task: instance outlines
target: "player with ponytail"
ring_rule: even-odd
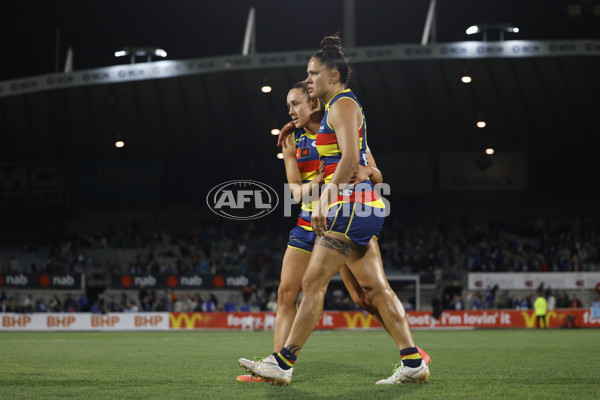
[[[317,238],[305,273],[302,280],[302,299],[285,344],[274,356],[275,362],[245,364],[240,358],[240,364],[254,374],[269,380],[278,385],[290,384],[294,364],[303,346],[318,322],[322,312],[325,293],[330,280],[346,264],[378,312],[386,328],[395,341],[400,351],[401,360],[391,377],[378,381],[377,384],[419,383],[428,381],[430,373],[417,348],[412,337],[406,313],[385,277],[380,256],[364,261],[372,238],[379,234],[385,217],[385,204],[374,189],[373,183],[369,178],[357,185],[350,183],[361,165],[367,165],[367,137],[366,122],[362,108],[352,91],[346,87],[351,71],[350,65],[341,50],[341,40],[338,35],[325,37],[321,43],[321,49],[315,53],[308,63],[306,84],[311,99],[320,99],[326,106],[316,139],[316,145],[320,158],[324,163],[324,184],[319,200],[314,202],[311,217],[311,226]]]

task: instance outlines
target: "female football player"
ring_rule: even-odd
[[[302,280],[302,300],[284,345],[272,358],[259,363],[249,363],[240,358],[240,364],[254,374],[279,385],[286,385],[290,383],[296,358],[321,316],[325,294],[329,281],[346,264],[372,303],[377,309],[379,316],[400,350],[401,360],[391,377],[378,381],[377,384],[395,384],[409,382],[427,382],[430,375],[427,365],[423,360],[413,340],[405,311],[386,280],[381,263],[381,257],[364,258],[369,251],[372,238],[379,233],[385,217],[385,205],[374,189],[372,181],[368,179],[356,186],[348,184],[358,169],[358,164],[367,165],[366,124],[363,111],[355,96],[346,86],[350,70],[348,62],[341,50],[341,41],[338,35],[323,39],[320,50],[309,61],[306,81],[311,99],[321,99],[325,105],[325,110],[316,139],[316,144],[320,159],[324,161],[324,187],[319,198],[312,206],[311,226],[318,237]]]
[[[302,201],[302,207],[298,219],[297,226],[292,229],[282,265],[277,301],[278,306],[274,331],[274,354],[266,358],[267,362],[272,360],[277,351],[283,346],[288,335],[297,310],[297,300],[302,288],[302,278],[307,267],[313,248],[316,236],[310,222],[312,202],[306,199],[318,194],[320,186],[324,183],[323,168],[319,169],[320,163],[315,141],[323,113],[322,103],[317,99],[309,99],[306,82],[298,82],[288,93],[287,104],[292,121],[283,128],[279,142],[282,147],[287,178],[291,193],[297,202]],[[367,295],[346,265],[339,270],[343,281],[354,302],[361,308],[369,312],[385,327],[377,309],[373,307]],[[367,154],[369,165],[361,166],[354,179],[363,180],[369,177],[376,183],[381,183],[382,177],[369,150]],[[373,238],[369,244],[369,248],[361,262],[366,262],[373,257],[380,257],[377,239]],[[246,375],[238,376],[238,381],[263,381],[262,379]]]

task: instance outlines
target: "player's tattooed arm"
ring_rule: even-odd
[[[343,240],[331,237],[325,236],[319,236],[316,241],[316,244],[320,245],[324,247],[332,249],[340,253],[348,258],[354,249],[354,244]]]

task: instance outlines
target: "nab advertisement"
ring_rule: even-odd
[[[75,289],[84,289],[84,280],[81,274],[21,274],[23,273],[13,274],[0,274],[0,286],[13,289],[19,288],[24,289],[62,289],[66,290]]]
[[[160,275],[128,275],[112,275],[112,287],[120,289],[139,289],[143,288],[150,289],[178,289],[182,290],[186,289],[190,290],[211,289],[241,289],[248,285],[258,284],[258,276],[254,273],[245,273],[247,274],[231,275],[181,275],[166,274]]]

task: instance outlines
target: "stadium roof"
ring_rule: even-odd
[[[64,0],[48,2],[21,0],[9,2],[1,7],[5,18],[0,30],[4,63],[0,71],[0,80],[50,73],[63,69],[68,47],[74,50],[74,70],[103,67],[129,61],[114,59],[114,52],[125,46],[159,46],[167,51],[169,59],[182,59],[237,54],[241,52],[250,6],[256,7],[256,51],[261,52],[274,52],[316,49],[323,35],[338,31],[346,36],[343,11],[345,3],[355,4],[355,45],[360,47],[401,43],[419,43],[422,37],[429,0],[305,0],[298,2],[275,0],[226,0],[215,2],[180,0],[167,3],[155,0],[105,1],[81,2]],[[506,39],[539,40],[584,39],[600,38],[600,0],[437,0],[436,38],[438,42],[454,42],[468,40],[465,29],[472,24],[511,22],[520,28],[519,35],[508,34]],[[497,34],[490,33],[491,41]]]
[[[226,66],[193,73],[176,73],[162,79],[137,79],[135,72],[163,65],[201,65],[204,60],[239,60],[249,4],[229,1],[206,4],[183,2],[167,6],[157,2],[106,2],[101,5],[66,4],[37,6],[26,11],[22,3],[15,4],[14,33],[9,49],[18,48],[4,72],[3,92],[0,97],[0,159],[7,163],[60,160],[70,163],[89,159],[198,160],[226,176],[241,166],[255,176],[276,172],[281,181],[281,167],[271,130],[288,121],[284,99],[289,87],[306,76],[304,63],[324,34],[343,29],[342,1],[307,1],[296,5],[272,1],[257,1],[257,54],[249,58],[257,62],[249,67]],[[596,109],[600,109],[600,62],[595,1],[571,2],[582,5],[580,17],[569,16],[562,1],[485,1],[438,1],[437,46],[419,46],[427,7],[426,1],[356,1],[357,15],[354,89],[365,109],[369,126],[369,144],[376,154],[405,152],[482,151],[488,144],[501,151],[527,151],[534,156],[531,163],[541,165],[531,173],[542,174],[548,165],[557,165],[565,171],[559,176],[594,176],[600,144]],[[93,71],[108,71],[115,62],[114,51],[126,44],[155,44],[168,50],[170,62],[115,66],[116,77],[125,74],[123,81],[95,85]],[[520,26],[519,42],[466,43],[465,28],[474,23],[492,23],[506,21]],[[75,50],[74,74],[53,74],[55,29],[59,24],[61,49],[71,45]],[[10,94],[15,82],[32,82],[13,78],[37,74],[43,85],[65,83],[64,87]],[[476,56],[453,56],[451,48],[474,47]],[[267,95],[259,90],[265,81],[274,89]],[[114,148],[117,137],[127,141],[124,149]],[[474,79],[469,85],[460,81],[465,71]],[[535,55],[522,57],[527,48],[537,48]],[[75,76],[85,80],[81,85],[67,81]],[[310,17],[316,8],[323,10],[323,17]],[[482,130],[474,124],[483,119],[488,125]],[[191,162],[178,164],[181,169],[195,165]],[[514,54],[515,45],[521,46],[518,56]]]

